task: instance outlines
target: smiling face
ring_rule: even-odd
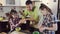
[[[40,11],[44,14],[42,15],[46,15],[48,12],[46,8],[45,8],[42,10]]]
[[[27,10],[31,11],[33,7],[32,4],[28,4],[30,5],[26,5]]]
[[[12,14],[13,19],[14,18],[18,18],[18,17],[17,13],[13,13],[15,14]]]

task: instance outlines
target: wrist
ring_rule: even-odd
[[[50,29],[47,27],[45,27],[45,29]]]

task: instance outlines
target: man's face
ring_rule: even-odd
[[[31,11],[33,7],[32,4],[28,4],[30,5],[26,5],[27,10]]]

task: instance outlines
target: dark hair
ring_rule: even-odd
[[[27,5],[32,4],[32,1],[28,0],[27,0],[25,4]]]
[[[17,11],[13,9],[12,9],[10,13],[11,14],[15,13],[16,15],[17,13]]]
[[[46,9],[46,11],[47,9],[49,13],[53,14],[50,8],[45,5],[46,4],[41,4],[41,7],[40,5],[39,9],[44,10],[45,7]]]
[[[10,14],[9,13],[5,13],[6,16],[8,17]]]
[[[9,15],[9,19],[13,19],[12,15],[17,14],[17,11],[13,9],[12,9]]]

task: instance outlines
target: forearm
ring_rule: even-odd
[[[20,22],[15,25],[16,26],[17,26],[21,23]]]
[[[21,15],[25,16],[24,12],[23,14],[22,12]]]
[[[33,18],[26,18],[26,20],[35,21],[35,19]]]
[[[24,16],[25,16],[24,12],[20,11],[19,13]]]
[[[54,31],[54,28],[52,27],[46,27],[47,30],[51,30]]]
[[[53,24],[53,27],[46,27],[47,30],[51,30],[56,31],[57,29],[57,24]]]

